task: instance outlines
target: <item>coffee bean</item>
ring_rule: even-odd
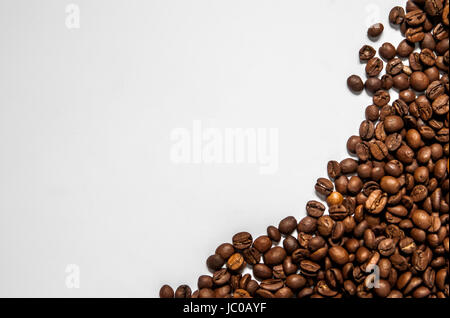
[[[192,293],[191,288],[187,285],[181,285],[176,289],[175,294],[175,298],[191,298]]]
[[[299,232],[310,233],[314,232],[316,229],[317,223],[317,219],[309,216],[305,217],[298,223],[297,229]]]
[[[409,78],[405,73],[401,73],[393,77],[394,87],[399,90],[403,90],[408,89],[410,84],[409,82]]]
[[[406,23],[411,26],[416,26],[420,25],[425,21],[426,17],[426,15],[422,10],[418,9],[416,10],[414,10],[407,13],[405,17]]]
[[[270,249],[272,245],[272,241],[270,237],[264,235],[259,237],[254,241],[253,245],[259,252],[264,253],[269,249]]]
[[[325,178],[318,178],[315,186],[315,190],[320,194],[326,196],[331,195],[329,194],[333,191],[334,187],[333,183],[329,180]]]
[[[379,49],[379,53],[381,57],[387,60],[389,60],[395,57],[396,53],[396,48],[390,43],[386,42],[382,44],[382,45]]]
[[[235,272],[241,270],[244,266],[244,259],[243,255],[239,253],[235,253],[228,259],[227,264],[226,263],[228,269]]]
[[[406,30],[405,35],[407,40],[412,43],[416,43],[422,41],[424,38],[425,34],[423,31],[423,27],[421,26],[417,27],[411,27]]]
[[[365,207],[367,211],[371,213],[376,214],[380,213],[384,208],[386,206],[387,200],[387,195],[380,190],[375,190],[370,193],[370,194],[365,203]]]
[[[360,136],[356,136],[354,135],[349,138],[347,142],[347,150],[351,153],[355,153],[356,149],[356,145],[362,141]]]
[[[379,160],[383,160],[388,154],[388,149],[384,143],[381,141],[377,140],[375,141],[370,143],[370,150],[371,154],[375,159]]]
[[[264,254],[264,261],[266,265],[274,265],[281,264],[287,255],[285,250],[282,248],[278,246],[272,248]]]
[[[313,200],[309,200],[306,206],[307,215],[316,218],[318,218],[322,216],[325,210],[325,206],[321,203],[317,201]]]
[[[382,60],[376,57],[372,57],[367,63],[365,69],[367,75],[373,77],[371,76],[376,76],[381,72],[383,68],[383,64]]]
[[[272,277],[272,272],[271,268],[264,264],[257,264],[253,266],[253,273],[256,278],[263,279],[268,279]]]
[[[431,226],[431,217],[427,212],[423,210],[417,209],[411,213],[411,218],[415,225],[421,229],[426,230]]]
[[[279,228],[277,228],[273,226],[269,226],[267,229],[267,233],[271,240],[276,241],[274,242],[279,242],[281,239],[281,235],[278,229]]]
[[[215,254],[219,255],[224,261],[228,259],[234,252],[234,248],[232,244],[228,243],[223,243],[216,249]]]
[[[381,255],[387,257],[395,253],[395,245],[394,240],[390,238],[387,238],[382,240],[378,243],[378,250]]]
[[[278,228],[281,233],[287,235],[287,234],[291,234],[296,228],[297,226],[297,222],[294,216],[289,216],[280,221]]]
[[[412,43],[407,40],[402,40],[397,47],[397,55],[400,57],[408,57],[413,51],[415,47],[413,43]]]
[[[329,253],[330,257],[333,261],[334,262],[339,265],[343,265],[347,263],[349,260],[349,256],[346,250],[342,247],[338,246],[334,246],[329,249]]]
[[[440,15],[443,10],[443,1],[441,0],[426,0],[424,8],[426,12],[427,13],[431,16],[435,16]]]
[[[381,107],[386,105],[389,103],[390,99],[390,95],[387,91],[383,90],[380,90],[376,91],[373,97],[373,103],[377,106]]]
[[[369,28],[367,32],[368,36],[371,37],[376,37],[380,36],[384,29],[384,28],[383,24],[379,23],[377,23],[369,27]]]
[[[347,85],[351,91],[352,90],[354,92],[361,92],[364,88],[364,84],[360,77],[356,75],[351,75],[347,80]]]
[[[172,288],[168,285],[163,285],[160,290],[160,294],[159,292],[160,298],[174,298],[174,292]]]
[[[245,249],[251,246],[253,240],[251,234],[247,232],[240,232],[236,234],[235,234],[232,239],[234,248],[241,250]]]
[[[221,268],[225,264],[225,260],[219,255],[218,254],[214,254],[210,256],[209,256],[206,262],[209,269],[213,270],[217,270]]]
[[[399,6],[395,6],[397,7],[392,8],[389,14],[389,22],[396,25],[399,25],[404,21],[405,17],[405,12],[403,8]]]
[[[376,51],[372,46],[368,45],[364,45],[359,51],[359,57],[361,61],[367,61],[374,57],[376,53]]]
[[[343,200],[343,196],[339,192],[333,191],[327,198],[327,203],[329,206],[338,205],[342,204]]]
[[[429,80],[425,73],[418,71],[414,72],[413,72],[410,78],[410,81],[411,87],[417,91],[421,91],[425,90],[428,86],[429,84]]]
[[[385,90],[388,90],[392,88],[393,86],[393,80],[392,76],[388,74],[384,74],[381,78],[382,86],[381,88]]]

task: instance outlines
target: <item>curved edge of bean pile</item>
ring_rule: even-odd
[[[278,227],[268,226],[266,234],[253,239],[250,233],[242,232],[233,235],[231,243],[221,244],[205,263],[214,275],[200,275],[195,292],[187,285],[180,285],[175,291],[168,285],[161,286],[160,294],[161,298],[251,298],[326,298],[404,298],[449,298],[449,160],[449,39],[449,0],[414,0],[406,2],[406,8],[396,6],[389,12],[390,25],[397,28],[405,38],[396,46],[390,43],[381,44],[377,52],[371,45],[364,45],[359,52],[361,63],[365,64],[366,82],[356,75],[351,75],[347,81],[348,88],[355,92],[367,91],[372,97],[372,104],[365,109],[366,120],[361,123],[358,135],[351,136],[347,142],[347,149],[354,157],[340,161],[330,160],[327,166],[328,178],[319,178],[315,186],[316,193],[328,205],[328,215],[325,204],[313,199],[306,204],[307,216],[298,222],[294,216],[289,216],[280,221]],[[367,30],[368,37],[375,41],[384,30],[384,26],[378,22]],[[245,267],[250,267],[253,275],[241,273]],[[398,99],[391,101],[391,93],[398,93]]]

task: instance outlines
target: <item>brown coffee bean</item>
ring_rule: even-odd
[[[261,253],[264,253],[272,247],[272,241],[270,237],[264,235],[259,237],[254,241],[253,246],[254,247]]]
[[[269,226],[267,229],[267,233],[271,240],[276,241],[274,242],[279,242],[281,239],[281,234],[277,228],[273,226]]]
[[[349,256],[347,251],[342,247],[338,246],[333,246],[335,247],[331,247],[328,252],[330,256],[330,257],[333,261],[334,262],[339,265],[343,265],[347,263],[349,260]]]
[[[247,232],[242,232],[235,234],[232,239],[233,245],[236,249],[241,250],[245,249],[251,246],[253,240],[251,234]]]
[[[266,265],[276,265],[281,264],[287,255],[286,252],[283,248],[276,246],[267,251],[264,255],[264,261]]]
[[[385,205],[386,207],[387,199],[387,195],[380,190],[375,190],[370,193],[370,194],[366,202],[365,203],[365,207],[367,211],[373,214],[377,214],[384,210]]]
[[[289,216],[280,221],[278,228],[281,233],[287,235],[287,234],[291,234],[296,228],[297,226],[297,222],[294,216]]]
[[[163,285],[161,288],[159,294],[161,299],[162,298],[174,298],[174,292],[172,288],[168,285]]]
[[[371,26],[370,26],[367,32],[368,36],[371,37],[376,37],[380,36],[384,29],[384,27],[382,23],[377,23]]]
[[[334,188],[334,187],[333,183],[329,180],[325,178],[318,178],[315,186],[315,190],[320,194],[326,196],[330,195]]]
[[[225,264],[225,260],[219,255],[218,254],[214,254],[210,256],[209,256],[206,263],[207,263],[208,268],[212,270],[217,270],[221,268]]]
[[[380,59],[376,57],[372,57],[367,63],[365,69],[367,75],[371,77],[376,76],[383,70],[383,61]]]
[[[311,217],[318,218],[320,218],[323,214],[325,210],[325,206],[321,203],[317,201],[313,200],[310,201],[309,200],[306,206],[307,215]]]
[[[359,57],[361,61],[367,61],[374,57],[376,53],[376,51],[372,46],[368,45],[364,45],[359,51]]]
[[[351,91],[352,90],[354,92],[361,92],[364,88],[364,84],[360,77],[356,75],[351,75],[347,80],[347,85]]]
[[[397,7],[392,8],[389,14],[389,22],[396,25],[399,25],[404,21],[405,17],[405,12],[403,8],[399,6],[395,6]]]
[[[429,228],[431,225],[431,217],[427,212],[423,210],[417,209],[411,213],[411,217],[414,224],[421,229],[425,230]]]

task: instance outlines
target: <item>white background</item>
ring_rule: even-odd
[[[367,42],[366,27],[371,23],[381,21],[386,27],[377,47],[387,40],[398,43],[401,34],[388,26],[387,18],[390,8],[405,2],[382,0],[323,0],[319,1],[259,0],[74,1],[80,8],[80,29],[66,29],[65,1],[0,0],[0,296],[117,297],[156,297],[162,283],[195,285],[198,276],[207,272],[205,261],[219,243],[230,240],[234,232],[248,230],[255,237],[287,215],[305,216],[305,202],[315,198],[313,186],[317,177],[326,176],[326,161],[346,158],[345,144],[348,137],[356,133],[370,99],[366,94],[354,95],[346,88],[346,78],[352,73],[364,75],[364,66],[359,63],[358,49]],[[260,175],[256,165],[174,165],[170,159],[170,132],[177,127],[190,128],[194,119],[216,128],[279,128],[279,171],[273,175]],[[77,264],[81,269],[80,289],[68,289],[65,284],[67,264]]]

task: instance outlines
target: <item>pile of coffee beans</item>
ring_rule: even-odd
[[[372,97],[372,104],[365,109],[366,119],[360,125],[358,135],[351,136],[347,142],[347,150],[354,157],[329,161],[327,166],[328,178],[318,178],[314,188],[322,202],[313,199],[306,204],[307,216],[299,221],[292,215],[280,221],[278,227],[268,226],[266,234],[254,239],[250,233],[241,232],[234,235],[230,243],[221,244],[205,262],[214,275],[200,275],[195,292],[187,285],[180,285],[175,291],[166,284],[160,289],[160,297],[169,298],[255,297],[268,298],[322,298],[326,297],[393,298],[449,298],[449,80],[448,76],[449,58],[449,0],[414,0],[407,2],[406,8],[394,7],[389,14],[390,25],[397,26],[405,38],[396,46],[390,43],[383,43],[378,50],[369,45],[364,45],[359,52],[360,61],[365,64],[366,82],[354,74],[347,79],[348,88],[357,93],[365,89]],[[376,40],[384,30],[384,25],[377,23],[368,29],[367,34],[372,41]],[[250,267],[251,273],[242,273]]]

